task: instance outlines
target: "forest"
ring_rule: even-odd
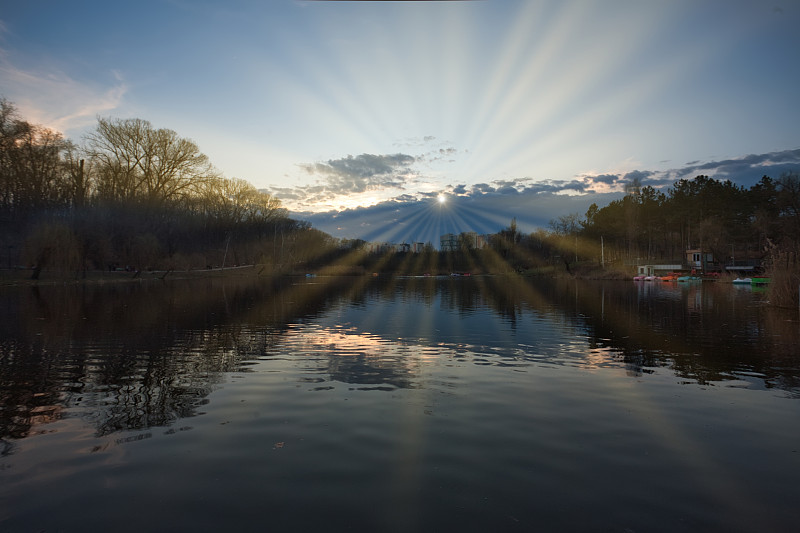
[[[705,176],[679,180],[663,191],[631,181],[622,197],[602,207],[593,204],[585,214],[564,214],[530,235],[519,232],[515,220],[489,238],[489,247],[477,250],[464,238],[458,251],[438,252],[430,244],[422,254],[369,254],[363,240],[339,240],[289,216],[279,200],[242,179],[224,177],[193,142],[168,129],[157,129],[147,120],[98,118],[96,127],[78,144],[45,127],[31,123],[20,116],[14,104],[0,98],[0,268],[29,271],[35,280],[46,270],[81,278],[91,271],[203,270],[242,265],[259,265],[262,273],[320,272],[337,274],[383,272],[410,274],[534,272],[565,272],[573,276],[591,270],[596,276],[628,276],[638,264],[681,263],[688,249],[701,250],[711,258],[708,268],[724,271],[725,266],[748,265],[769,271],[795,291],[800,279],[798,253],[800,246],[800,174],[793,172],[774,178],[765,175],[749,189]]]
[[[629,184],[627,195],[602,208],[592,205],[581,222],[579,233],[583,238],[597,240],[601,237],[618,256],[648,260],[673,260],[681,257],[685,250],[694,248],[710,252],[716,265],[754,264],[763,259],[765,251],[775,247],[795,252],[800,236],[800,180],[797,174],[785,174],[775,180],[765,175],[749,189],[702,175],[690,180],[681,178],[663,193],[651,187],[639,187],[637,183]],[[568,216],[554,223],[555,231],[564,232],[573,224]]]

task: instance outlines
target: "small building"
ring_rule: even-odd
[[[714,262],[713,254],[697,249],[690,249],[686,251],[686,262],[690,269],[697,269],[701,270]]]
[[[660,264],[658,265],[639,265],[637,271],[638,275],[647,276],[661,276],[673,272],[682,271],[682,265],[678,264]]]

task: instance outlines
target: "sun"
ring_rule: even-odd
[[[445,204],[447,199],[445,195],[443,194],[439,194],[437,198],[439,204]]]

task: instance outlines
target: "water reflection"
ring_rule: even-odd
[[[368,391],[419,388],[421,368],[443,352],[455,361],[523,368],[545,364],[571,365],[587,368],[623,365],[631,376],[670,371],[686,382],[708,384],[736,382],[739,386],[779,389],[794,397],[800,396],[797,315],[765,307],[762,295],[727,285],[530,280],[514,277],[478,277],[470,279],[430,278],[344,278],[227,280],[5,288],[0,293],[0,454],[13,451],[10,442],[46,430],[47,424],[69,415],[88,420],[98,437],[122,430],[165,426],[200,413],[209,393],[231,372],[246,372],[257,360],[286,359],[308,367],[301,383],[313,390],[329,390],[337,383]]]
[[[468,280],[441,280],[419,279],[393,280],[373,289],[382,301],[404,303],[403,316],[395,316],[388,310],[377,320],[378,306],[349,320],[381,332],[388,338],[411,337],[427,343],[444,341],[454,347],[471,345],[474,351],[491,353],[500,346],[503,354],[527,361],[594,367],[623,364],[634,377],[667,367],[680,377],[701,384],[738,380],[748,381],[752,386],[782,389],[795,396],[800,386],[798,382],[800,327],[796,311],[776,309],[769,306],[764,292],[753,292],[729,284],[703,283],[634,283],[625,281],[528,280],[513,277],[487,277]],[[442,319],[442,314],[428,311],[437,301],[441,309],[453,310],[458,320]],[[426,306],[413,306],[422,300]],[[476,309],[485,311],[476,317]]]
[[[635,374],[657,367],[669,367],[677,376],[703,384],[732,380],[746,380],[753,386],[776,387],[796,396],[798,389],[798,322],[796,312],[771,308],[765,302],[763,293],[753,294],[730,285],[709,283],[701,284],[649,283],[636,285],[634,290],[623,290],[602,283],[600,297],[581,297],[583,318],[592,341],[599,347],[610,347],[619,351],[621,359]],[[592,292],[595,288],[575,286],[576,293]]]
[[[324,288],[281,280],[254,283],[210,280],[193,282],[5,288],[0,296],[0,439],[20,439],[38,431],[38,426],[60,419],[65,409],[92,422],[99,437],[122,429],[136,429],[167,425],[180,418],[194,416],[225,372],[247,371],[248,362],[260,356],[287,328],[287,324],[312,317],[330,300],[340,297],[339,288],[350,284],[329,283]]]

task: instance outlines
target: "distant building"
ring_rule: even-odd
[[[368,244],[368,250],[372,253],[382,254],[391,253],[407,253],[412,251],[412,245],[408,243],[373,242]],[[420,243],[415,243],[415,246]]]
[[[449,251],[455,251],[459,249],[458,236],[452,233],[448,233],[440,236],[440,251],[446,252]]]
[[[489,244],[490,235],[486,234],[480,235],[473,231],[463,232],[459,235],[449,233],[440,236],[440,251],[456,251],[461,248],[462,244],[471,248],[476,249],[486,248]]]
[[[393,250],[393,244],[386,242],[374,242],[369,244],[369,251],[372,253],[386,253]]]

